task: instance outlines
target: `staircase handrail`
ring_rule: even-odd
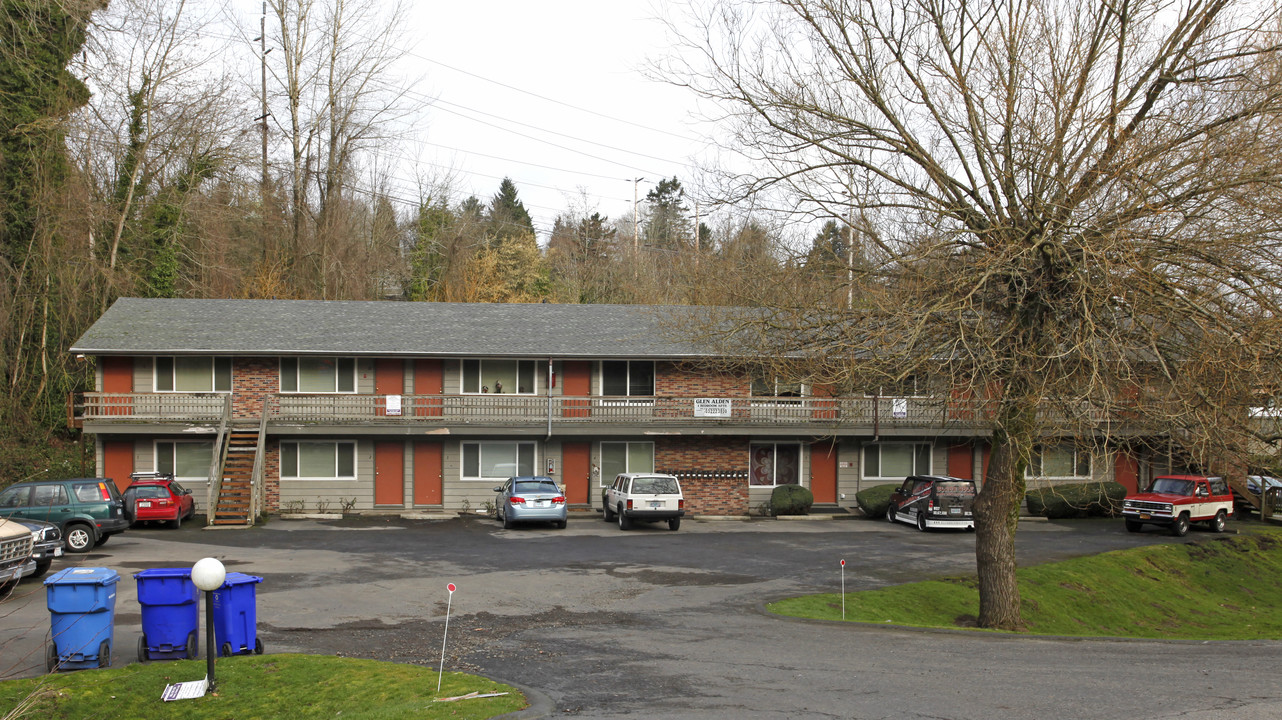
[[[225,463],[228,448],[225,440],[232,413],[232,396],[229,394],[224,397],[224,406],[216,437],[211,455],[211,462],[207,486],[206,509],[206,525],[212,525],[214,521],[216,508],[216,499],[220,496],[222,471]]]
[[[265,461],[268,409],[274,398],[265,398],[262,408],[253,469],[251,474],[250,513],[246,523],[252,526],[265,505],[265,490],[266,484],[263,479]]]

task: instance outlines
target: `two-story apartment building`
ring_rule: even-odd
[[[652,306],[161,299],[120,299],[70,349],[96,361],[96,388],[79,399],[76,418],[95,440],[97,471],[124,486],[132,471],[171,471],[227,523],[244,522],[247,514],[293,507],[387,511],[481,509],[499,480],[515,474],[548,474],[561,482],[572,506],[599,507],[600,488],[621,471],[658,471],[682,477],[691,514],[748,514],[765,503],[776,484],[799,483],[812,489],[817,506],[854,508],[857,490],[920,472],[983,479],[987,444],[983,428],[939,398],[913,395],[834,397],[800,383],[722,371],[707,348],[664,329],[674,309]],[[1085,450],[1066,443],[1040,449],[1030,470],[1039,481],[1115,479],[1132,487],[1145,469],[1136,457],[1104,447]]]

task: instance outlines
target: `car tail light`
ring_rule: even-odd
[[[101,499],[105,501],[109,501],[112,499],[109,491],[105,483],[101,482],[98,485],[101,495]]]
[[[628,499],[626,505],[626,506],[628,510],[632,510],[633,508],[633,501],[632,499]]]
[[[678,500],[678,509],[683,509],[684,507],[684,500],[683,498]]]
[[[508,501],[512,504],[523,504],[527,501],[522,497],[517,496],[512,496]]]
[[[552,498],[551,502],[555,504],[562,504],[566,501],[564,496],[559,496]]]

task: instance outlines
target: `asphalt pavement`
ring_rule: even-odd
[[[1282,642],[1265,641],[1211,643],[1017,637],[992,633],[920,631],[894,627],[792,620],[768,615],[763,603],[795,594],[839,591],[843,558],[848,592],[938,576],[974,573],[974,535],[963,532],[920,533],[909,526],[869,520],[739,521],[687,520],[676,533],[659,524],[624,532],[596,517],[572,518],[566,530],[535,526],[505,530],[489,519],[409,520],[396,517],[362,517],[336,521],[274,520],[251,530],[133,529],[72,562],[119,571],[113,664],[133,662],[141,620],[133,573],[145,568],[188,566],[204,556],[218,557],[229,569],[264,577],[257,589],[258,632],[268,651],[323,653],[438,666],[449,601],[446,669],[478,673],[521,686],[535,703],[523,716],[751,718],[1271,718],[1282,717]],[[1021,522],[1016,551],[1022,565],[1153,543],[1212,541],[1216,537],[1197,528],[1181,540],[1153,529],[1133,535],[1117,521]],[[41,674],[50,624],[42,586],[27,580],[0,607],[0,678]]]

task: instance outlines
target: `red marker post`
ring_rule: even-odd
[[[447,638],[450,613],[450,609],[452,606],[452,597],[457,588],[455,584],[449,582],[447,589],[449,594],[447,602],[447,612],[443,636],[442,648],[440,666],[438,672],[438,686],[437,691],[439,695],[442,682],[446,643]]]
[[[840,559],[841,575],[841,585],[842,607],[842,615],[844,621],[846,617],[845,602],[844,568],[846,563],[844,559]]]

